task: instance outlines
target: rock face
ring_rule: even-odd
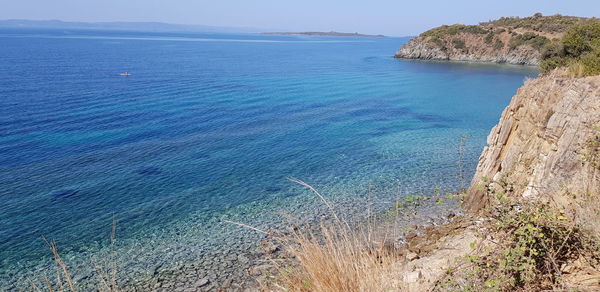
[[[478,34],[462,33],[442,38],[436,43],[431,41],[431,37],[426,37],[420,36],[411,40],[397,51],[395,55],[396,58],[432,60],[441,60],[485,62],[515,64],[524,65],[539,65],[540,52],[532,47],[527,45],[520,46],[512,49],[507,45],[511,38],[510,34],[506,32],[496,35],[495,39],[502,42],[502,47],[498,46],[494,48],[494,43],[488,44],[485,42],[486,34]],[[464,43],[464,48],[460,45],[455,45]]]
[[[470,197],[467,201],[467,206],[474,211],[481,209],[489,200],[490,189],[496,192],[500,191],[527,198],[540,198],[577,213],[577,220],[584,219],[585,204],[595,203],[600,192],[600,76],[581,78],[564,77],[564,72],[554,72],[548,76],[528,80],[513,98],[510,104],[504,111],[499,122],[492,130],[478,164],[476,172],[469,190]]]
[[[459,220],[432,231],[422,237],[413,239],[414,243],[409,242],[408,252],[405,256],[405,261],[398,262],[387,271],[381,274],[388,287],[388,291],[418,292],[423,291],[440,291],[438,286],[441,280],[450,268],[456,263],[455,260],[474,252],[471,243],[480,240],[476,234],[479,226],[466,220]]]

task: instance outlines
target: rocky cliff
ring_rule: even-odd
[[[500,40],[496,46],[486,44],[484,39],[487,35],[475,35],[467,33],[462,33],[437,39],[440,40],[435,42],[427,37],[418,37],[410,41],[401,48],[394,56],[398,58],[432,60],[442,60],[463,61],[484,62],[503,63],[525,65],[538,65],[540,57],[539,51],[530,46],[521,46],[511,50],[506,44],[510,38],[510,34],[504,32],[496,36],[496,40]]]
[[[560,222],[566,222],[561,247],[575,229],[571,222],[578,222],[586,234],[599,236],[600,184],[600,76],[581,78],[567,77],[565,71],[555,71],[551,74],[529,80],[519,90],[503,113],[499,123],[492,130],[488,138],[488,145],[483,151],[465,203],[473,211],[478,211],[487,206],[491,206],[492,197],[519,198],[508,203],[517,212],[503,215],[496,210],[478,213],[486,217],[465,217],[445,226],[428,230],[433,233],[411,239],[418,244],[409,241],[407,249],[415,254],[404,262],[399,263],[390,271],[389,282],[397,281],[398,291],[441,291],[458,290],[483,291],[485,287],[494,287],[501,291],[541,291],[547,283],[527,289],[519,290],[517,285],[496,286],[495,278],[481,275],[494,275],[502,266],[497,264],[511,249],[510,235],[519,234],[510,223],[520,219],[517,214],[528,212],[525,203],[529,201],[546,202],[561,210],[564,218],[552,217]],[[588,253],[564,256],[556,271],[560,276],[556,282],[561,289],[577,291],[600,291],[600,270]],[[478,268],[489,269],[494,271],[469,270],[471,265],[481,259],[488,262],[479,262]],[[537,271],[541,279],[547,277],[545,268]],[[567,243],[565,250],[578,249],[573,243]],[[549,247],[543,247],[544,251],[559,252]],[[529,218],[540,225],[545,221]],[[484,282],[486,286],[477,286],[478,281]],[[504,231],[498,226],[509,225]],[[499,277],[505,284],[511,281]],[[424,249],[422,243],[432,245]],[[438,236],[430,237],[437,232]]]
[[[588,204],[598,204],[597,196],[600,192],[600,76],[581,78],[564,77],[565,72],[556,71],[549,75],[529,80],[519,90],[503,113],[498,124],[492,129],[487,141],[488,145],[482,153],[469,191],[471,195],[466,204],[473,211],[481,209],[490,199],[490,193],[500,193],[528,198],[543,199],[570,211],[582,220]]]
[[[412,59],[467,61],[504,63],[526,65],[538,65],[544,47],[561,38],[568,29],[585,20],[581,18],[557,15],[547,16],[537,14],[531,17],[523,18],[502,18],[498,20],[482,23],[478,25],[446,25],[426,31],[403,46],[396,53],[394,57]]]

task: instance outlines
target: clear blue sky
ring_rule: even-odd
[[[399,0],[249,0],[4,0],[0,0],[0,19],[25,19],[40,20],[55,19],[67,21],[153,21],[184,24],[195,24],[221,26],[262,28],[272,30],[305,31],[328,31],[332,30],[348,32],[379,33],[396,36],[413,35],[432,27],[444,24],[463,23],[472,24],[504,16],[528,16],[540,11],[545,15],[559,13],[565,15],[588,16],[600,17],[600,0],[420,0],[407,1]]]

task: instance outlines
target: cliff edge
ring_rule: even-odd
[[[520,25],[501,28],[496,24],[519,21],[513,18],[475,26],[445,26],[425,33],[408,43],[397,53],[397,57],[424,59],[477,61],[535,65],[539,64],[542,72],[540,77],[526,81],[503,112],[499,122],[491,131],[464,201],[464,205],[473,217],[465,217],[462,225],[451,234],[441,231],[444,236],[424,239],[428,243],[445,242],[428,252],[416,248],[414,258],[400,264],[401,269],[395,274],[404,274],[402,290],[409,291],[600,291],[600,157],[600,22],[596,19],[586,20],[556,17],[545,25],[558,24],[551,34],[547,34],[548,27],[524,27]],[[531,23],[544,18],[540,15],[525,19],[525,23]],[[515,29],[527,29],[515,34]],[[501,44],[494,48],[489,45],[495,43]]]
[[[488,145],[483,151],[465,203],[475,213],[473,217],[465,217],[444,226],[429,230],[430,234],[409,241],[407,249],[414,254],[411,258],[400,262],[391,269],[386,279],[396,285],[400,291],[600,291],[600,269],[597,239],[600,234],[600,202],[597,197],[600,192],[600,76],[574,78],[566,75],[566,70],[557,70],[545,76],[528,80],[515,96],[488,137]]]
[[[504,111],[499,122],[492,130],[488,137],[487,144],[481,156],[469,191],[471,195],[467,201],[467,205],[471,210],[476,211],[484,207],[490,199],[487,194],[501,192],[515,196],[549,201],[563,209],[569,209],[579,216],[578,221],[586,220],[584,214],[589,204],[596,203],[600,188],[600,75],[582,78],[572,78],[564,76],[561,71],[556,71],[551,74],[527,81],[513,98],[510,104]]]

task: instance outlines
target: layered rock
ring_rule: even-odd
[[[524,45],[511,49],[508,44],[511,38],[510,34],[504,32],[495,36],[495,41],[489,44],[485,42],[486,34],[478,34],[462,33],[441,38],[435,42],[429,37],[421,36],[411,40],[397,51],[395,55],[396,58],[431,60],[444,60],[461,61],[484,62],[502,63],[524,65],[539,65],[540,51],[528,45]],[[458,43],[464,43],[464,48],[455,46]]]
[[[544,199],[580,215],[577,219],[582,220],[584,204],[595,203],[600,193],[600,76],[581,78],[564,77],[564,73],[556,72],[547,76],[528,80],[513,98],[510,104],[504,111],[498,124],[492,129],[487,141],[488,145],[482,153],[469,191],[470,195],[466,205],[475,212],[485,206],[490,199],[490,193],[503,193],[530,198]]]

